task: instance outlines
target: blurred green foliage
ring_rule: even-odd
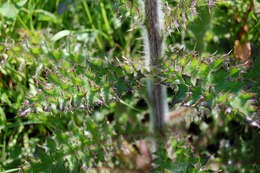
[[[149,160],[142,152],[142,146],[137,142],[150,136],[148,121],[148,107],[143,98],[145,90],[145,79],[150,76],[144,69],[142,30],[142,16],[140,7],[137,1],[117,0],[112,1],[56,0],[10,0],[6,1],[0,0],[0,144],[0,172],[96,172],[100,170],[104,172],[126,172],[135,171],[144,172],[150,170],[146,166],[138,167],[136,161],[138,157]],[[210,172],[212,165],[226,172],[256,172],[260,170],[258,157],[260,150],[257,145],[260,141],[259,126],[259,116],[260,72],[258,67],[260,62],[260,14],[258,1],[237,0],[229,1],[219,1],[213,6],[208,5],[209,1],[170,1],[164,0],[163,5],[165,14],[166,40],[166,47],[163,78],[168,90],[170,109],[175,110],[182,106],[197,110],[187,116],[192,117],[187,129],[175,134],[171,130],[167,131],[167,147],[160,150],[154,163],[159,165],[154,172]],[[251,46],[250,66],[243,65],[231,51],[237,39],[243,42],[250,42]],[[252,2],[255,8],[247,12]],[[246,25],[248,30],[240,30]],[[124,154],[127,149],[131,153]]]

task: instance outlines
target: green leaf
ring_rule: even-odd
[[[64,37],[68,36],[68,35],[72,34],[72,31],[68,30],[64,30],[62,31],[61,31],[54,35],[51,40],[54,42],[58,41],[59,40]]]
[[[230,103],[231,106],[236,109],[243,113],[243,114],[248,115],[254,110],[249,100],[247,99],[250,98],[250,94],[244,94],[240,92],[240,93],[233,98]]]
[[[6,120],[6,116],[3,108],[1,106],[0,109],[0,125],[5,124]]]
[[[205,79],[207,76],[209,72],[209,69],[207,64],[203,63],[201,63],[198,70],[198,77],[202,79]]]
[[[241,68],[232,68],[229,72],[229,76],[231,76],[235,74],[241,70]]]
[[[187,163],[184,162],[186,161],[179,161],[178,163],[174,163],[172,162],[171,168],[169,170],[175,173],[180,173],[187,172],[187,171],[189,164]]]
[[[180,65],[183,66],[187,65],[187,64],[190,60],[192,57],[191,55],[180,59]]]
[[[50,74],[49,78],[54,82],[59,85],[60,85],[61,82],[58,76],[54,74]]]
[[[0,8],[0,14],[4,16],[5,17],[15,20],[18,13],[19,13],[19,9],[16,8],[15,5],[8,1],[9,2],[5,2]]]
[[[197,67],[199,64],[199,60],[197,58],[193,58],[190,63],[191,64],[189,64],[185,66],[185,71],[184,69],[185,73],[186,73],[190,74],[192,77],[196,77],[197,73],[198,72]]]
[[[20,7],[21,7],[25,5],[27,1],[28,0],[21,0],[15,4]]]
[[[12,105],[11,101],[9,99],[8,95],[5,93],[4,92],[1,96],[1,101],[8,104],[8,105]]]
[[[223,58],[220,58],[214,61],[211,65],[211,69],[213,70],[217,70],[222,66],[222,62],[226,59],[223,59],[226,57],[221,57]]]
[[[224,95],[220,95],[216,100],[217,103],[225,103],[229,97],[229,95],[227,94],[222,94]]]
[[[40,21],[47,21],[57,24],[59,23],[58,18],[56,16],[49,12],[41,9],[37,10],[35,10],[35,13],[39,13],[40,17],[39,18]]]
[[[4,128],[8,129],[9,128],[16,128],[20,126],[28,125],[37,124],[42,124],[42,121],[28,121],[26,122],[18,122],[5,125],[0,125],[0,130],[4,129]]]

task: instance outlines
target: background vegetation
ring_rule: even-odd
[[[142,16],[140,6],[136,0],[91,1],[79,0],[0,0],[0,151],[0,172],[147,172],[152,168],[149,147],[149,112],[143,96],[145,89],[145,80],[149,75],[144,68],[142,32]],[[156,165],[155,172],[260,172],[259,96],[260,92],[260,0],[227,0],[223,1],[203,0],[163,0],[163,9],[165,14],[166,40],[166,58],[163,75],[168,94],[168,102],[172,111],[171,124],[165,131],[165,147],[156,154],[158,158],[152,162]]]

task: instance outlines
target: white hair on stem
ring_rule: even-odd
[[[164,16],[162,10],[162,5],[160,0],[144,0],[139,3],[143,7],[142,11],[144,15],[144,19],[143,36],[144,44],[145,58],[146,70],[151,73],[151,76],[147,83],[149,102],[150,107],[152,116],[151,116],[153,127],[158,130],[162,130],[165,120],[168,110],[167,98],[166,87],[161,84],[162,80],[160,76],[162,72],[163,64],[163,53],[165,36],[164,35]]]

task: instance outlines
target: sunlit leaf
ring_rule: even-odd
[[[14,20],[15,20],[18,13],[19,13],[19,9],[17,9],[15,5],[9,1],[8,1],[3,4],[2,5],[0,8],[0,14],[4,16],[5,17],[10,18]]]
[[[57,33],[52,37],[52,41],[55,42],[65,37],[70,35],[72,32],[73,31],[68,30],[64,30],[62,31],[61,31]]]

